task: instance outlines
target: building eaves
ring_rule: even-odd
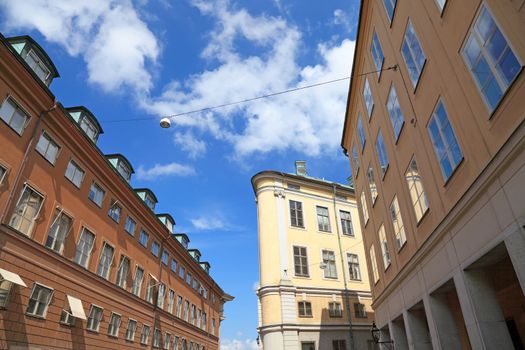
[[[99,130],[99,134],[103,134],[104,132],[102,127],[98,120],[90,110],[84,106],[72,106],[74,107],[69,107],[65,108],[66,111],[71,112],[81,111],[84,112],[90,116],[91,118],[95,123]]]
[[[8,43],[15,42],[20,42],[25,41],[30,42],[31,46],[35,47],[38,51],[43,57],[46,62],[47,63],[48,63],[52,71],[53,78],[60,77],[59,73],[56,67],[51,59],[47,53],[31,36],[27,35],[23,35],[21,36],[16,36],[7,38]]]
[[[356,66],[356,53],[358,49],[360,43],[360,39],[362,35],[362,29],[361,23],[364,19],[363,18],[364,4],[368,0],[362,0],[360,3],[360,7],[358,21],[357,20],[358,25],[356,39],[355,47],[351,72],[347,99],[343,129],[341,141],[341,146],[345,154],[345,155],[349,153],[344,144],[346,134],[347,126],[349,122],[349,118],[348,114],[349,110],[349,106],[352,90],[352,86],[355,80],[354,77]]]
[[[135,172],[131,164],[127,158],[123,155],[119,153],[114,153],[116,154],[106,154],[105,157],[109,159],[114,158],[118,158],[123,161],[124,161],[131,171],[132,174],[135,173]]]

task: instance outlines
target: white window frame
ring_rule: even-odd
[[[20,136],[21,136],[26,128],[31,117],[29,113],[25,109],[21,107],[17,100],[10,95],[8,95],[4,100],[0,106],[0,111],[5,103],[9,103],[13,109],[13,113],[9,116],[4,118],[4,116],[0,115],[0,119],[4,122],[15,132]],[[24,119],[20,129],[16,129],[12,124],[13,116],[17,114],[18,111],[18,116],[24,117]]]
[[[329,279],[333,280],[338,278],[337,267],[336,259],[336,255],[334,250],[326,249],[322,249],[321,252],[321,260],[325,267],[324,266],[323,272],[323,276],[325,279]],[[325,253],[327,253],[327,255],[332,255],[328,257],[330,258],[325,259]],[[331,270],[332,266],[334,268]],[[328,267],[331,266],[331,268]]]
[[[396,245],[398,251],[404,246],[407,241],[407,239],[403,221],[401,214],[399,203],[398,199],[396,194],[391,202],[390,209],[390,215],[394,229],[394,234]]]
[[[414,89],[417,87],[424,69],[427,60],[426,55],[422,48],[421,43],[415,30],[410,19],[409,19],[406,26],[401,47],[401,54],[405,63],[410,80]],[[416,77],[412,77],[411,71],[408,65],[407,60],[403,51],[403,48],[405,44],[409,30],[412,31],[415,38],[419,47],[424,58],[423,62],[421,66],[419,66],[413,51],[413,47],[407,43],[407,45],[410,55],[410,57],[415,66],[415,68],[418,72],[416,80],[413,79]]]
[[[96,240],[96,236],[94,232],[85,227],[83,227],[82,226],[81,233],[77,242],[76,243],[75,256],[74,261],[79,265],[87,269],[89,265],[91,254],[94,248]],[[77,261],[77,256],[79,243],[80,243],[85,231],[89,232],[93,237],[93,240],[90,248],[86,258],[85,264],[81,264],[80,261]]]
[[[151,245],[151,249],[150,250],[152,255],[158,258],[160,253],[160,243],[159,243],[155,240],[154,239]],[[154,252],[154,247],[156,247],[156,255]]]
[[[0,298],[1,303],[0,304],[0,310],[2,309],[6,309],[8,304],[9,304],[9,299],[11,295],[13,288],[13,283],[9,281],[4,279],[0,279],[0,291],[4,291],[2,296],[4,296],[3,301]]]
[[[382,257],[384,269],[386,271],[391,264],[391,259],[388,246],[388,242],[386,236],[386,232],[385,225],[383,224],[382,223],[378,230],[378,234],[382,255]]]
[[[121,288],[126,289],[127,289],[127,279],[128,279],[131,267],[131,259],[125,255],[121,253],[121,257],[118,270],[117,271],[116,280],[115,284]],[[124,276],[121,270],[125,267],[124,262],[126,261],[128,262],[127,269],[127,270]]]
[[[140,344],[147,345],[149,341],[150,326],[145,324],[143,324],[141,331],[140,340]]]
[[[66,168],[66,170],[64,174],[64,177],[70,181],[75,187],[80,188],[84,179],[85,175],[85,171],[79,166],[77,162],[76,162],[72,159],[70,159]],[[75,178],[77,174],[78,174],[81,173],[81,176],[79,182],[78,180],[78,185],[75,181]],[[69,170],[71,165],[72,173],[71,177],[68,176],[68,170]]]
[[[44,202],[45,200],[45,196],[33,187],[26,183],[23,188],[10,220],[10,226],[29,237],[31,237],[35,222],[38,218]],[[24,213],[20,215],[16,212],[20,209],[18,208],[21,203],[24,194],[27,189],[32,192],[36,195],[41,198],[39,206],[35,213],[34,217],[30,220],[24,217],[28,207],[27,202],[22,211]],[[27,232],[20,231],[22,222],[22,220],[30,221],[28,227]],[[14,224],[15,216],[18,216],[20,221],[17,225]]]
[[[302,318],[306,317],[310,318],[314,316],[313,315],[312,305],[310,301],[302,300],[303,301],[298,301],[297,305],[298,311],[298,317]],[[309,314],[308,312],[309,310]]]
[[[122,206],[119,205],[117,200],[112,199],[110,203],[110,206],[108,210],[108,215],[111,219],[117,223],[119,224],[122,213]]]
[[[103,317],[104,312],[104,308],[101,307],[95,304],[91,304],[90,311],[88,315],[88,317],[86,321],[86,329],[89,331],[96,332],[98,333],[100,329],[100,324]],[[95,312],[95,308],[96,309],[101,310],[101,311],[97,320],[93,317],[97,315],[92,315],[92,313]],[[93,320],[90,327],[90,319],[92,319]]]
[[[44,82],[44,84],[48,85],[48,80],[51,74],[51,71],[47,65],[41,57],[31,48],[28,52],[24,60],[27,64],[33,71],[35,75]],[[35,67],[30,65],[30,63],[27,59],[28,56],[30,56],[36,65],[43,70],[46,74],[45,78],[41,78],[36,72]]]
[[[429,205],[428,200],[426,196],[426,192],[423,185],[422,180],[415,156],[413,156],[410,161],[407,169],[405,173],[405,178],[408,188],[409,194],[416,218],[416,222],[419,223],[426,215],[429,210]],[[419,192],[415,178],[416,176],[419,178],[420,184],[420,188],[421,192]],[[415,164],[417,171],[415,175],[411,164]],[[419,216],[417,211],[416,206],[419,207],[420,212]],[[413,194],[414,194],[418,197],[416,199]],[[409,175],[409,172],[413,174]],[[414,191],[411,190],[414,189]]]
[[[349,280],[354,281],[361,281],[362,279],[360,265],[359,258],[358,254],[351,253],[347,253],[347,263],[349,275]],[[357,276],[351,277],[356,274],[352,273],[351,273],[353,265],[354,266],[356,267],[356,272]],[[355,262],[354,260],[355,257]]]
[[[108,324],[108,334],[109,336],[118,338],[118,336],[122,319],[122,315],[114,312],[111,312],[110,317]],[[118,321],[116,325],[112,322],[116,319]]]
[[[345,236],[355,237],[351,212],[349,211],[339,209],[339,216],[342,234]],[[342,217],[345,216],[348,215],[347,217]]]
[[[342,318],[342,310],[341,303],[336,301],[331,301],[333,302],[329,302],[329,317],[334,318]]]
[[[173,310],[175,301],[175,298],[176,294],[174,290],[170,288],[168,294],[168,300],[167,311],[172,314],[173,314]]]
[[[143,229],[142,228],[139,234],[139,244],[146,248],[147,248],[149,241],[149,233]],[[146,240],[143,244],[142,240],[142,237],[146,237]]]
[[[125,336],[125,340],[132,342],[134,342],[135,335],[137,326],[138,325],[137,320],[130,318],[128,320],[128,324],[126,330]],[[133,323],[133,328],[130,328],[130,324],[131,326]]]
[[[136,222],[132,217],[128,215],[126,219],[125,225],[124,228],[126,232],[130,235],[134,237],[135,232],[136,228],[137,227]],[[133,222],[132,223],[133,228],[130,233],[128,225],[129,222]]]
[[[290,223],[291,227],[304,229],[305,227],[304,212],[303,203],[299,201],[291,199],[288,201],[289,207]],[[299,209],[297,209],[297,205],[294,205],[294,208],[292,208],[292,202],[301,204]],[[292,211],[296,211],[296,215],[295,224],[293,218]]]
[[[109,279],[110,272],[114,257],[115,253],[115,246],[106,241],[104,241],[99,257],[97,268],[97,275],[107,280]],[[102,256],[104,253],[106,247],[110,247],[112,250],[111,256],[107,265],[107,269],[105,273],[104,274],[100,274],[100,273],[105,271],[100,271],[100,267],[102,262]]]
[[[321,206],[317,205],[316,208],[316,215],[317,221],[318,231],[326,233],[331,233],[330,212],[328,208],[328,207]],[[325,210],[326,211],[326,215],[323,214],[325,213],[320,213],[320,209],[321,211]],[[324,220],[326,220],[326,227],[325,229],[325,224]]]
[[[390,122],[394,135],[395,140],[396,144],[398,140],[403,128],[405,123],[403,110],[401,108],[398,95],[393,82],[392,82],[389,92],[388,99],[386,104]]]
[[[369,220],[368,206],[367,206],[365,190],[362,190],[360,198],[361,205],[363,218],[363,221],[365,228]]]
[[[141,266],[137,264],[135,270],[131,291],[131,293],[139,297],[140,297],[142,285],[144,279],[145,271]],[[139,269],[142,271],[140,281],[137,281],[137,273]]]
[[[99,207],[102,207],[104,200],[106,192],[97,182],[93,181],[90,187],[89,193],[88,194],[88,198]],[[92,189],[94,186],[97,190],[97,194],[99,191],[102,194],[100,200],[100,204],[97,200],[97,196],[96,192],[94,198],[91,198],[91,195]]]
[[[369,78],[365,78],[365,79],[363,87],[363,96],[366,112],[367,110],[368,120],[370,120],[371,119],[374,108],[374,99],[368,79]]]
[[[160,347],[161,337],[161,330],[155,327],[154,330],[152,346],[154,348],[158,348]]]
[[[374,245],[372,244],[369,251],[369,255],[372,269],[372,273],[374,285],[380,280],[378,268],[376,257]]]
[[[48,162],[54,166],[59,156],[61,149],[60,145],[44,130],[43,130],[35,147],[36,151],[45,158]],[[49,153],[50,147],[56,148],[56,152],[54,153],[54,157],[52,157],[53,153]]]
[[[73,218],[67,213],[62,209],[55,209],[56,215],[57,216],[53,216],[53,221],[49,227],[44,245],[48,248],[58,253],[58,254],[62,254],[64,247],[65,242],[71,231],[73,226]],[[69,226],[64,234],[61,225],[62,223],[62,218],[65,217],[69,219]],[[53,239],[48,247],[48,240]],[[53,237],[51,235],[53,231]],[[61,234],[64,237],[60,237]],[[55,245],[59,244],[58,247]]]
[[[369,165],[367,173],[368,182],[369,186],[370,193],[372,205],[373,208],[378,198],[378,192],[377,183],[375,180],[374,170],[373,169],[372,162],[370,162]]]
[[[26,309],[25,314],[29,316],[34,317],[45,319],[47,314],[48,309],[54,294],[54,289],[45,285],[35,282],[34,281],[31,294],[29,296],[28,303]],[[40,300],[40,294],[34,296],[34,294],[38,286],[39,291],[45,290],[49,293],[45,301]],[[36,300],[32,311],[29,310],[31,301]],[[40,305],[44,305],[44,309],[40,312],[38,312]]]

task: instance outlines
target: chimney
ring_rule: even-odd
[[[295,163],[296,175],[303,176],[307,176],[306,165],[306,161],[295,161]]]

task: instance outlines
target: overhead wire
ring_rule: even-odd
[[[397,63],[396,65],[381,69],[362,73],[354,75],[317,83],[289,89],[267,94],[245,99],[218,105],[201,108],[184,112],[169,115],[161,117],[162,118],[171,118],[193,114],[241,104],[263,99],[307,89],[317,87],[342,81],[350,79],[353,77],[363,76],[389,70],[397,70]],[[108,124],[115,123],[151,120],[160,118],[159,117],[144,117],[142,118],[120,119],[110,120],[103,122]]]

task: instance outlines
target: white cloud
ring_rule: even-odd
[[[258,350],[259,348],[255,340],[247,339],[222,339],[221,342],[220,346],[220,350]]]
[[[155,180],[159,178],[171,176],[186,176],[193,175],[196,173],[193,167],[173,162],[164,165],[156,164],[152,167],[148,169],[140,166],[137,171],[137,178],[140,180],[150,181]]]
[[[124,87],[130,88],[135,92],[143,93],[152,86],[152,78],[146,67],[146,63],[155,63],[160,51],[158,41],[142,20],[130,0],[98,0],[82,1],[60,0],[26,0],[22,1],[1,1],[0,7],[5,13],[7,30],[37,30],[50,42],[59,44],[72,56],[81,55],[87,64],[88,80],[105,90],[115,92]]]
[[[191,222],[195,229],[203,231],[206,230],[226,230],[232,226],[224,219],[219,217],[201,216],[201,217],[190,219]]]
[[[345,30],[350,31],[351,31],[353,27],[349,16],[344,10],[340,9],[336,9],[333,13],[333,24],[342,26]]]
[[[186,133],[180,132],[175,132],[174,137],[174,143],[179,146],[180,146],[183,151],[187,152],[188,157],[194,159],[204,154],[206,150],[207,146],[203,140],[199,140],[191,131],[184,132]]]
[[[227,0],[211,2],[201,0],[192,2],[204,15],[211,16],[216,20],[216,26],[209,37],[209,42],[202,52],[202,56],[210,61],[211,68],[194,75],[182,82],[175,81],[166,86],[162,95],[140,101],[144,109],[159,115],[168,115],[178,111],[194,110],[339,78],[349,76],[354,46],[354,41],[344,40],[337,44],[322,44],[317,47],[320,64],[300,67],[297,63],[302,46],[300,30],[280,17],[273,17],[265,15],[253,16],[243,9],[231,9]],[[339,146],[343,121],[348,81],[335,83],[247,103],[173,118],[172,122],[180,128],[208,133],[217,139],[232,144],[235,158],[242,159],[256,153],[263,154],[274,151],[294,150],[310,156],[318,156],[325,151],[335,151]],[[250,50],[245,52],[257,52],[249,55],[242,54],[238,42],[249,43]]]

